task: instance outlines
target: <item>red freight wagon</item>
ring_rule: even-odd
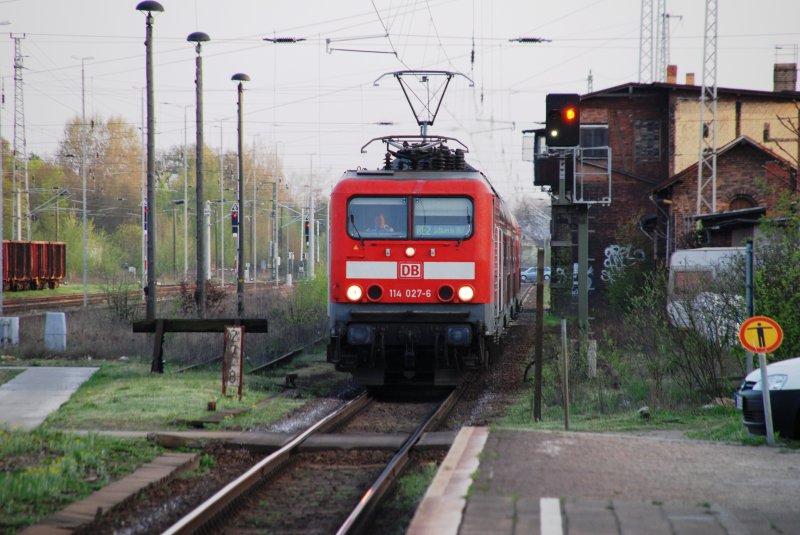
[[[62,242],[30,241],[15,241],[3,240],[3,291],[36,290],[46,288],[56,288],[63,282],[66,270],[66,245]]]
[[[330,209],[329,309],[331,324],[328,360],[366,386],[455,384],[461,381],[465,370],[485,367],[508,325],[520,310],[519,261],[520,227],[484,174],[464,162],[464,150],[447,148],[446,142],[457,140],[435,136],[401,136],[380,139],[388,145],[384,169],[347,171],[332,191]]]

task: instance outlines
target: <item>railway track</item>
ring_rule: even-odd
[[[3,303],[3,310],[5,314],[16,314],[39,311],[45,309],[52,311],[67,310],[83,306],[83,297],[81,293],[66,295],[61,294],[55,295],[18,298],[6,298]],[[173,299],[181,293],[181,285],[159,286],[158,300]],[[94,292],[87,295],[88,306],[95,307],[106,305],[110,297],[108,292]],[[144,304],[144,296],[139,292],[129,292],[132,296],[131,302]]]
[[[204,470],[192,477],[177,478],[125,502],[125,506],[108,512],[79,533],[160,533],[177,525],[190,509],[199,507],[249,471],[254,478],[249,489],[229,500],[213,521],[196,530],[217,533],[252,533],[257,532],[323,534],[336,533],[347,522],[342,533],[362,529],[376,533],[390,532],[406,525],[414,511],[402,500],[385,499],[372,521],[349,519],[353,510],[364,496],[385,494],[376,483],[383,472],[390,480],[402,470],[386,467],[394,457],[399,458],[395,467],[406,464],[406,473],[439,464],[446,453],[451,435],[463,425],[486,425],[501,414],[509,393],[516,392],[530,354],[533,316],[530,312],[532,284],[526,294],[526,309],[518,320],[520,328],[513,328],[499,365],[466,380],[458,401],[443,423],[428,425],[444,432],[427,434],[417,446],[400,453],[401,446],[439,404],[372,401],[354,417],[327,433],[313,433],[285,457],[285,465],[275,470],[252,470],[265,456],[255,451],[273,451],[275,444],[287,442],[309,427],[309,423],[341,406],[351,395],[349,390],[334,392],[307,405],[272,426],[254,429],[255,433],[231,448],[218,443],[207,443],[202,456],[209,461]],[[263,441],[267,450],[259,449],[258,433],[281,436]],[[358,518],[367,518],[375,509],[369,505],[369,512],[356,514]],[[394,490],[382,497],[393,497]]]
[[[436,427],[446,416],[458,399],[459,391],[455,390],[443,401],[407,404],[401,412],[397,403],[380,401],[363,394],[340,409],[313,424],[280,449],[260,461],[164,532],[170,534],[181,534],[216,531],[235,532],[251,530],[266,530],[271,533],[292,532],[298,523],[305,522],[305,533],[362,533],[368,525],[381,500],[409,462],[411,451],[424,433]],[[374,451],[365,429],[375,430],[375,422],[383,422],[380,433],[403,434],[408,436],[394,453]],[[336,429],[343,446],[336,451],[302,453],[299,448],[311,438]],[[324,489],[334,489],[340,499],[329,500]],[[263,514],[264,503],[269,503],[267,515]],[[386,414],[395,414],[387,423]],[[322,492],[312,492],[315,487]]]
[[[36,311],[44,309],[51,310],[63,310],[82,306],[83,302],[83,297],[80,293],[75,295],[64,295],[45,297],[33,297],[4,300],[3,307],[4,313],[13,315],[18,313]],[[107,297],[105,294],[90,294],[88,297],[88,304],[94,307],[106,303]]]
[[[68,310],[81,307],[83,303],[83,293],[48,295],[40,295],[22,298],[8,297],[11,293],[6,293],[3,303],[3,312],[8,315],[36,312],[43,310],[54,311]],[[159,302],[170,300],[181,295],[182,285],[159,285],[157,296]],[[87,295],[87,299],[89,307],[95,307],[107,305],[110,297],[108,292],[94,292]],[[128,294],[131,304],[145,304],[143,293],[132,289]],[[277,288],[283,288],[268,284],[259,284],[253,285],[247,285],[248,291],[273,291]],[[235,291],[235,285],[229,285],[225,287],[228,293]],[[190,285],[188,289],[193,293],[195,285]],[[44,294],[48,291],[43,289],[40,293]]]

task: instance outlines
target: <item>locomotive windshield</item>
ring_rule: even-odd
[[[407,238],[408,226],[408,212],[407,205],[408,201],[406,197],[355,197],[348,202],[348,232],[350,236],[358,239],[371,238]]]
[[[473,223],[473,205],[471,199],[464,197],[414,197],[413,228],[413,238],[422,239],[465,239],[471,235]]]
[[[440,239],[461,240],[471,237],[474,225],[474,208],[472,200],[466,197],[416,197],[411,197],[412,213],[411,238],[416,239]],[[409,234],[408,215],[409,197],[373,197],[359,196],[350,199],[347,212],[348,234],[354,239],[407,239]]]

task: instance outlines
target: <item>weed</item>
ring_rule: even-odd
[[[160,451],[159,447],[142,439],[131,440],[92,435],[75,435],[49,429],[45,426],[31,432],[15,431],[0,427],[0,455],[4,468],[0,473],[0,501],[3,505],[3,519],[0,527],[16,529],[34,523],[58,510],[67,504],[82,498],[105,485],[128,474],[140,465],[153,459]]]

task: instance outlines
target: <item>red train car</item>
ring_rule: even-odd
[[[57,287],[64,281],[66,269],[66,244],[62,242],[30,241],[15,241],[3,240],[3,291],[34,290],[42,289],[46,287],[52,289]]]
[[[464,162],[464,150],[447,148],[450,138],[431,136],[405,136],[380,139],[388,145],[384,169],[347,171],[332,191],[330,209],[329,299],[330,331],[327,358],[338,370],[351,372],[356,380],[366,386],[401,384],[451,385],[461,382],[465,370],[485,367],[498,347],[503,331],[520,310],[519,258],[520,234],[517,222],[485,175]]]

